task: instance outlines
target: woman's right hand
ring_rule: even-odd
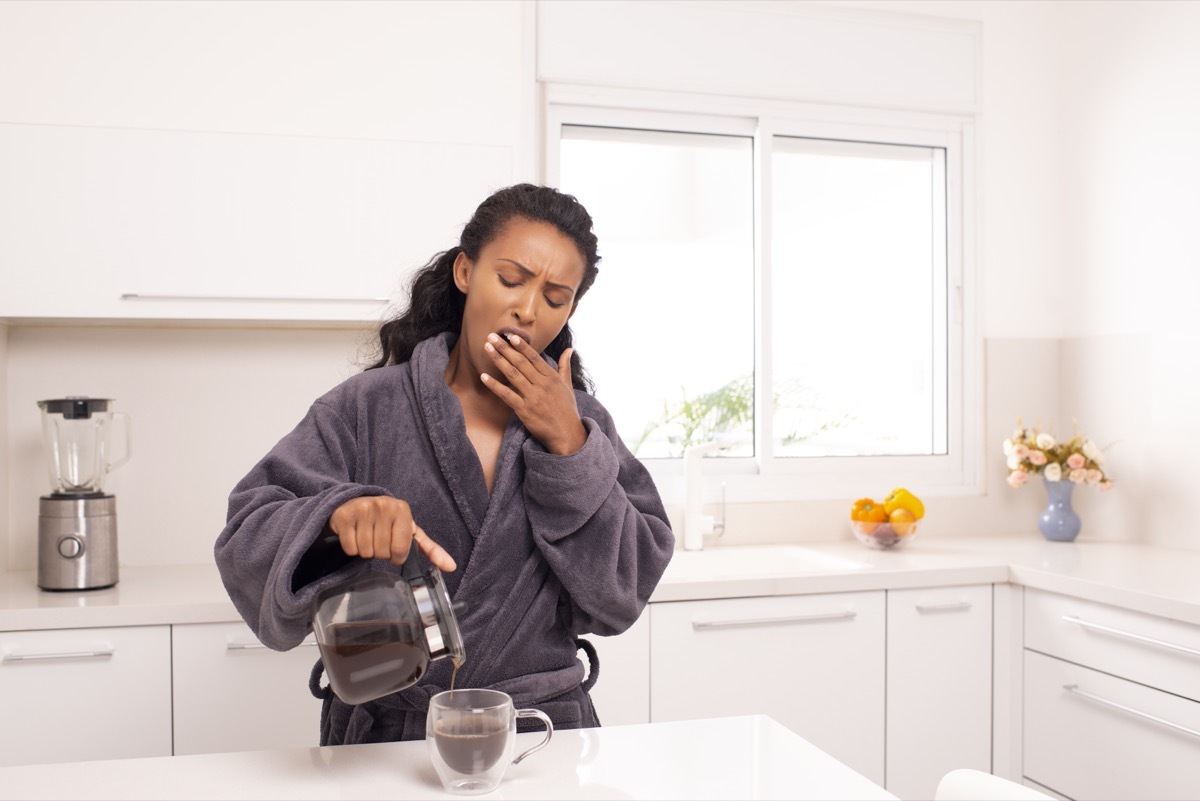
[[[403,564],[414,541],[429,561],[445,573],[456,570],[456,562],[439,544],[432,540],[414,520],[409,503],[389,496],[361,496],[345,502],[334,511],[329,520],[330,527],[338,537],[342,548],[346,554],[367,559],[380,558],[398,566]]]

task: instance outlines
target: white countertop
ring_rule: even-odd
[[[1200,551],[1121,543],[1051,543],[1036,534],[994,538],[952,537],[917,539],[902,550],[875,551],[852,540],[785,545],[719,546],[696,552],[678,551],[651,600],[655,603],[718,598],[801,594],[1010,582],[1119,606],[1200,625]],[[212,564],[157,567],[122,566],[118,585],[105,591],[47,592],[37,588],[35,571],[0,573],[0,631],[240,621]]]
[[[480,799],[897,799],[891,794],[768,717],[748,716],[555,732],[549,746],[510,768],[499,788]],[[405,742],[21,766],[0,768],[0,799],[394,799],[457,798],[443,791],[430,762],[425,741]],[[542,733],[518,734],[518,748],[535,743]]]

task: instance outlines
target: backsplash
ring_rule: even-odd
[[[0,344],[0,366],[6,379],[0,407],[5,413],[6,458],[0,460],[0,478],[7,472],[7,524],[0,533],[0,558],[13,570],[36,568],[37,498],[48,490],[36,400],[75,393],[115,399],[114,408],[132,416],[134,457],[111,474],[106,488],[117,497],[121,561],[125,565],[190,564],[211,562],[213,542],[224,524],[228,492],[259,458],[300,420],[316,397],[359,370],[372,346],[373,330],[144,326],[10,326]],[[1132,387],[1122,394],[1120,381],[1102,396],[1086,390],[1084,378],[1095,348],[1133,366],[1144,343],[1136,339],[1098,342],[1048,339],[993,339],[986,342],[986,458],[984,494],[925,499],[930,509],[921,538],[1008,535],[1036,537],[1035,519],[1046,498],[1036,484],[1015,492],[1006,486],[1000,444],[1019,416],[1060,414],[1056,424],[1068,427],[1073,413],[1103,445],[1118,439],[1111,452],[1112,473],[1120,483],[1113,494],[1075,493],[1086,539],[1125,540],[1194,547],[1195,539],[1167,521],[1178,501],[1158,497],[1159,520],[1153,528],[1138,524],[1144,511],[1136,499],[1149,490],[1141,477],[1147,448],[1139,442],[1149,419],[1146,396]],[[818,501],[729,505],[723,544],[850,539],[846,521],[849,498]],[[676,524],[680,509],[668,505]]]

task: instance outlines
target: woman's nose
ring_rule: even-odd
[[[536,292],[528,292],[523,294],[513,308],[513,313],[519,322],[525,325],[533,324],[536,316]]]

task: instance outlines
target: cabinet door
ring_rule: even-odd
[[[1072,799],[1200,799],[1200,703],[1026,649],[1024,703],[1024,776]]]
[[[400,298],[409,273],[456,241],[463,221],[488,193],[511,179],[511,154],[504,148],[458,144],[0,124],[0,210],[11,234],[0,238],[0,261],[22,277],[0,294],[0,317],[30,317],[319,320],[370,322],[380,319],[390,301]]]
[[[312,746],[319,745],[320,702],[308,690],[309,673],[320,655],[311,636],[300,646],[287,652],[272,651],[261,644],[243,623],[173,625],[173,690],[175,725],[175,755]]]
[[[932,798],[940,779],[953,768],[972,768],[991,773],[992,633],[992,595],[990,585],[888,591],[887,640],[886,789],[905,799]]]
[[[1033,589],[1025,589],[1025,644],[1027,648],[1200,701],[1200,626],[1121,608]]]
[[[167,626],[135,627],[26,631],[0,634],[0,698],[4,699],[3,723],[0,727],[0,764],[9,765],[171,755],[170,632]]]
[[[755,714],[766,714],[878,784],[884,783],[885,600],[883,591],[872,592],[661,603],[651,604],[651,717],[654,722]]]
[[[595,647],[600,661],[600,672],[596,683],[590,692],[601,724],[605,726],[650,723],[650,612],[648,607],[634,625],[620,635],[610,637],[586,636]]]

